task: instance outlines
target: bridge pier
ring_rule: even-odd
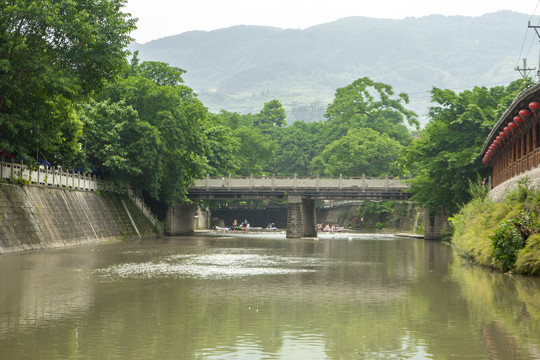
[[[196,207],[196,203],[186,204],[179,206],[170,206],[167,211],[167,214],[165,226],[165,235],[171,236],[190,235],[194,235],[194,218]]]
[[[317,237],[315,200],[307,199],[303,199],[302,196],[292,195],[288,195],[288,202],[287,226],[286,237],[288,238]]]
[[[448,216],[445,210],[438,214],[434,214],[429,211],[429,209],[425,209],[424,234],[424,238],[427,240],[440,240],[444,233],[449,227]]]

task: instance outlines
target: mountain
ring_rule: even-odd
[[[509,11],[501,11],[478,17],[450,16],[437,15],[399,20],[351,17],[301,30],[254,26],[238,26],[212,31],[191,31],[142,44],[132,43],[129,50],[138,50],[141,60],[161,61],[188,71],[183,77],[188,85],[197,92],[202,102],[214,113],[222,109],[243,113],[258,112],[266,101],[277,99],[285,106],[288,121],[321,119],[337,88],[346,86],[356,79],[366,76],[373,80],[391,85],[396,93],[407,92],[411,99],[410,108],[422,116],[426,115],[429,104],[429,90],[434,86],[458,91],[475,86],[505,85],[521,76],[514,68],[522,65],[520,55],[529,16]],[[535,67],[538,59],[530,58],[529,66]]]

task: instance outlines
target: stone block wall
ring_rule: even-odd
[[[167,211],[167,216],[165,224],[165,234],[169,236],[194,235],[195,224],[194,217],[196,208],[196,204],[186,204],[181,206],[170,206]]]
[[[534,169],[524,172],[512,178],[507,180],[493,188],[488,195],[491,200],[495,202],[502,202],[507,194],[518,187],[518,181],[526,177],[528,178],[528,186],[529,190],[536,191],[540,191],[540,168],[534,168]]]
[[[427,240],[440,240],[445,231],[449,228],[450,225],[448,219],[448,215],[445,213],[440,213],[436,214],[430,213],[428,209],[425,210],[424,237]]]

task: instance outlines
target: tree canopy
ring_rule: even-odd
[[[234,136],[239,142],[238,152],[233,161],[238,165],[237,174],[245,175],[266,173],[287,176],[295,174],[302,176],[314,176],[318,174],[326,176],[361,176],[365,174],[371,176],[400,175],[400,170],[396,162],[404,145],[408,144],[412,139],[408,128],[404,121],[410,126],[418,126],[417,115],[405,108],[409,98],[404,94],[394,95],[391,86],[373,81],[368,78],[360,78],[349,85],[336,91],[336,96],[326,113],[327,121],[306,123],[299,120],[288,127],[285,122],[285,112],[279,100],[273,100],[265,104],[262,110],[255,114],[240,114],[223,111],[217,116],[232,129]]]
[[[409,100],[407,94],[402,93],[395,96],[391,86],[386,84],[375,82],[365,77],[356,80],[345,87],[337,89],[333,102],[329,105],[325,114],[330,126],[329,138],[333,140],[345,135],[352,128],[370,128],[381,134],[387,134],[404,145],[410,142],[409,131],[404,123],[405,119],[409,126],[418,128],[419,124],[416,114],[405,107]]]
[[[184,85],[180,75],[184,70],[171,68],[164,64],[152,63],[148,64],[132,61],[131,69],[124,79],[108,84],[97,97],[98,102],[86,107],[84,113],[85,126],[87,130],[85,136],[97,135],[86,140],[99,148],[94,153],[88,154],[92,163],[103,167],[104,171],[121,187],[128,185],[137,191],[144,191],[153,198],[169,204],[184,200],[187,189],[195,179],[203,177],[209,170],[209,156],[213,157],[216,168],[226,162],[227,153],[218,153],[215,141],[209,144],[209,138],[213,136],[223,139],[223,131],[216,127],[208,125],[208,112],[190,88]],[[106,138],[121,134],[115,144],[115,151],[103,152],[101,137]],[[92,131],[92,126],[99,125],[100,114],[107,115],[105,127]],[[228,147],[224,142],[219,149],[224,149]]]
[[[369,128],[351,129],[347,135],[329,144],[320,155],[314,158],[312,164],[313,169],[322,175],[336,177],[341,175],[346,176],[358,176],[364,174],[368,176],[380,176],[384,175],[395,176],[399,175],[399,170],[395,163],[404,147],[398,141],[392,138],[387,134],[381,134]]]
[[[478,175],[488,177],[488,169],[482,166],[479,154],[487,136],[496,122],[526,83],[524,80],[516,80],[506,87],[500,86],[491,88],[479,87],[459,93],[449,90],[434,88],[432,92],[432,99],[435,104],[429,111],[430,121],[419,137],[407,148],[403,161],[404,166],[411,171],[412,178],[410,182],[412,198],[435,213],[445,210],[452,214],[471,197],[468,192],[469,180],[474,181]]]
[[[123,68],[127,52],[126,47],[132,40],[128,35],[135,27],[135,20],[121,12],[125,0],[96,0],[82,1],[60,0],[53,1],[34,0],[30,1],[8,1],[0,4],[0,135],[0,149],[17,152],[24,157],[38,148],[49,153],[60,151],[63,147],[72,151],[80,135],[80,125],[75,108],[75,103],[98,91]]]

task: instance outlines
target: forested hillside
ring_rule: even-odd
[[[343,87],[360,77],[368,77],[376,81],[391,85],[395,91],[408,93],[411,99],[410,108],[419,114],[422,121],[429,105],[429,91],[433,86],[458,90],[484,85],[489,86],[506,84],[520,76],[514,69],[518,63],[529,16],[522,14],[503,11],[478,17],[447,16],[433,16],[395,20],[352,17],[302,30],[286,30],[268,27],[240,26],[208,32],[198,31],[185,33],[142,44],[132,44],[131,49],[140,51],[140,59],[147,61],[161,61],[188,71],[184,76],[186,84],[194,89],[203,103],[214,113],[222,109],[244,113],[253,113],[262,109],[264,103],[274,99],[281,100],[287,113],[287,121],[321,119],[337,88]],[[536,67],[536,42],[530,54],[529,65]],[[529,49],[531,43],[527,43],[523,57]]]

